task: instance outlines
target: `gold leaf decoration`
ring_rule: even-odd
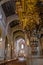
[[[30,29],[36,28],[35,27],[34,23],[33,25],[34,22],[39,24],[39,18],[40,20],[39,13],[37,11],[37,6],[36,5],[38,0],[20,0],[22,1],[17,1],[16,4],[16,13],[18,14],[20,21],[23,25],[22,24],[23,29],[28,25],[26,24],[30,25]]]

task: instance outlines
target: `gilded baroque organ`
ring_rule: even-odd
[[[36,5],[38,1],[39,0],[17,0],[16,5],[16,12],[18,15],[20,21],[22,25],[23,29],[27,26],[29,26],[29,27],[31,30],[35,28],[35,24],[34,26],[35,22],[37,24],[39,24],[40,19],[38,9]]]

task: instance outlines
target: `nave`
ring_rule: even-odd
[[[43,65],[43,0],[0,0],[0,65]]]

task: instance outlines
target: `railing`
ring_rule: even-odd
[[[0,64],[1,65],[26,65],[26,62],[24,61],[19,61],[18,59],[14,60],[16,59],[12,59],[10,60],[1,61]]]

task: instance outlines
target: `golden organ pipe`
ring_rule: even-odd
[[[23,25],[23,29],[24,29],[26,25],[30,22],[30,23],[33,22],[39,22],[39,18],[38,13],[36,11],[36,8],[38,7],[35,6],[38,0],[21,0],[21,2],[19,1],[16,2],[16,11],[19,17],[19,18]],[[37,13],[37,14],[35,14],[36,12]]]

